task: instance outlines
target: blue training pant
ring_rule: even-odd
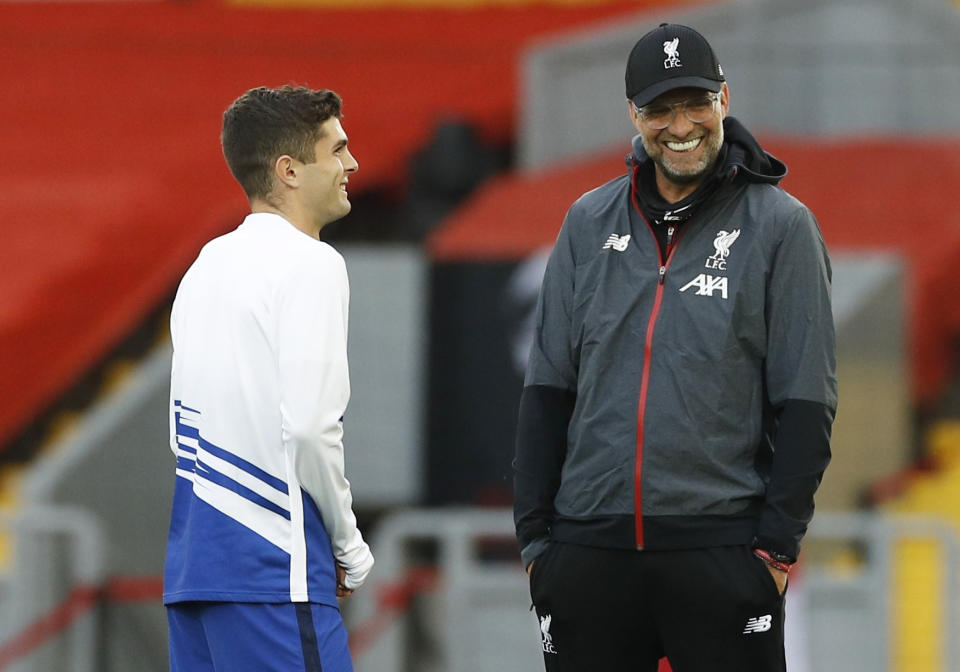
[[[280,603],[183,602],[167,605],[169,631],[171,672],[340,672],[352,672],[346,633],[339,610],[332,606],[308,603]]]

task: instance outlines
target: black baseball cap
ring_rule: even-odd
[[[684,25],[663,23],[640,38],[634,46],[628,58],[625,79],[627,96],[638,108],[646,105],[662,94],[678,88],[693,87],[718,92],[725,80],[722,69],[713,50],[705,38],[695,30]]]

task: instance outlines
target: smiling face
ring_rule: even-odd
[[[341,218],[350,212],[351,205],[348,199],[347,188],[349,177],[358,170],[358,164],[348,149],[348,138],[338,118],[332,117],[323,123],[321,127],[322,135],[314,147],[314,161],[310,163],[303,163],[298,166],[300,195],[307,215],[318,231],[331,222]]]
[[[724,139],[722,122],[729,110],[729,92],[725,83],[721,89],[719,102],[713,106],[713,113],[703,122],[693,122],[677,107],[668,126],[659,130],[649,128],[638,115],[632,104],[629,105],[631,119],[640,134],[644,149],[655,165],[657,186],[662,196],[669,202],[675,203],[693,192],[713,168]],[[650,106],[670,105],[704,95],[701,89],[685,88],[671,91],[657,98]]]

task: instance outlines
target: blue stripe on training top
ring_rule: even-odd
[[[196,470],[196,475],[235,493],[240,496],[289,520],[291,516],[288,510],[264,497],[220,472],[214,470],[198,459]]]
[[[174,400],[175,407],[180,408],[189,412],[200,414],[200,411],[186,406],[179,400]]]
[[[177,442],[178,448],[195,456],[197,452],[196,448],[180,442]]]
[[[200,447],[219,458],[233,465],[264,482],[281,493],[289,495],[287,484],[283,481],[251,463],[201,437],[198,428],[188,425],[181,421],[181,416],[180,412],[175,412],[176,433],[180,436],[196,439]],[[203,415],[200,411],[187,407],[179,400],[174,400],[174,406],[198,415]],[[179,444],[182,449],[195,453],[195,449]]]
[[[180,469],[191,472],[194,472],[196,468],[196,459],[183,456],[177,456],[176,460],[176,465],[178,469]]]
[[[221,459],[256,477],[280,492],[284,494],[289,494],[288,488],[286,483],[247,461],[224,449],[209,442],[200,435],[198,439],[201,448]]]
[[[175,414],[176,420],[176,433],[180,436],[196,439],[199,439],[199,429],[185,424],[180,420],[181,416],[179,412]]]

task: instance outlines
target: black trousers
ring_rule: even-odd
[[[784,649],[784,600],[766,566],[746,545],[678,551],[639,551],[598,548],[553,542],[534,563],[530,578],[531,594],[541,629],[541,642],[547,672],[657,672],[659,658],[667,656],[674,672],[786,672]]]

